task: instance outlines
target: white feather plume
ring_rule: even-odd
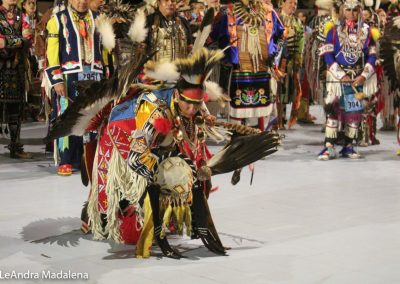
[[[205,90],[208,96],[210,101],[215,101],[219,103],[221,107],[224,107],[225,106],[225,102],[230,101],[230,98],[226,95],[224,93],[221,87],[215,82],[209,81],[207,81],[203,84],[205,84]]]
[[[372,0],[364,0],[364,5],[367,7],[372,7],[374,5],[374,1]]]
[[[333,0],[316,0],[315,5],[320,9],[327,10],[331,10],[333,8],[334,2]]]
[[[376,0],[375,6],[375,10],[378,10],[380,8],[381,0]]]
[[[129,29],[128,35],[133,42],[138,43],[142,42],[146,39],[148,31],[146,27],[146,17],[143,11],[139,10],[135,15],[135,18]]]
[[[95,23],[97,31],[99,32],[101,36],[101,40],[103,45],[106,49],[111,50],[115,47],[115,43],[116,44],[114,31],[112,25],[111,18],[107,17],[105,14],[101,14],[96,18]]]
[[[60,5],[58,5],[53,8],[52,13],[54,15],[61,11],[65,10],[66,8],[64,4]]]
[[[156,80],[171,82],[175,82],[179,79],[180,75],[180,74],[177,69],[176,65],[168,61],[164,61],[160,62],[149,62],[149,63],[145,65],[144,72],[146,76],[147,77]]]
[[[400,16],[396,16],[398,17],[393,18],[393,25],[397,27],[399,30],[400,28]]]

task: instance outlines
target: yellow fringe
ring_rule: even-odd
[[[170,203],[165,210],[163,217],[162,229],[161,232],[160,237],[161,239],[165,238],[166,234],[166,230],[168,229],[172,214],[172,207]]]
[[[187,236],[191,236],[192,228],[192,217],[191,210],[189,205],[185,205],[184,208],[184,217],[186,229]]]
[[[144,225],[143,225],[140,237],[136,245],[136,253],[135,253],[137,258],[147,258],[150,256],[150,252],[154,235],[154,228],[152,212],[150,202],[149,196],[147,193],[146,196],[144,200],[143,208],[144,212]]]

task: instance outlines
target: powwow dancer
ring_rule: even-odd
[[[231,47],[226,49],[224,58],[221,64],[221,76],[226,77],[230,76],[229,72],[232,72],[228,90],[231,98],[230,119],[240,124],[255,125],[262,131],[267,127],[275,107],[276,84],[271,83],[271,75],[274,71],[274,59],[279,52],[282,42],[283,26],[271,5],[266,5],[260,0],[245,0],[236,2],[233,6],[229,6],[226,10],[219,11],[212,29],[210,36],[213,41],[218,43],[219,48]]]
[[[89,10],[88,1],[71,0],[69,5],[66,9],[55,14],[49,21],[47,25],[48,36],[46,54],[48,62],[46,70],[46,74],[52,88],[52,104],[53,110],[52,119],[53,121],[68,108],[69,104],[79,95],[73,82],[78,81],[91,79],[100,80],[103,73],[103,64],[102,53],[99,34],[95,27],[95,21],[97,14],[93,13]],[[55,155],[59,154],[60,160],[57,173],[63,176],[71,176],[73,168],[79,169],[81,165],[81,159],[83,152],[83,137],[70,136],[72,137],[63,137],[55,141],[55,147],[54,151]],[[56,155],[56,163],[59,159]]]
[[[20,134],[22,121],[23,107],[25,101],[25,80],[24,59],[28,50],[31,45],[30,41],[23,38],[22,33],[21,11],[16,6],[17,0],[3,0],[0,9],[0,130],[2,134],[9,134],[11,142],[8,146],[11,158],[26,159],[32,158],[31,154],[24,151],[23,146],[20,142]]]
[[[108,122],[100,130],[100,145],[103,138],[109,146],[106,150],[112,158],[106,164],[104,159],[100,160],[102,148],[98,147],[94,171],[102,171],[105,166],[108,173],[102,177],[108,180],[104,189],[96,185],[98,178],[93,181],[92,192],[88,210],[95,239],[109,238],[119,242],[125,238],[121,229],[119,219],[122,214],[139,214],[138,218],[144,220],[136,250],[137,257],[149,257],[152,242],[154,237],[166,257],[180,258],[181,254],[170,246],[166,237],[166,229],[172,216],[176,221],[179,234],[186,228],[186,233],[194,238],[200,238],[208,249],[218,254],[225,254],[225,250],[214,226],[204,191],[212,175],[229,172],[247,165],[275,152],[278,144],[278,135],[264,132],[247,136],[238,137],[226,145],[223,150],[212,157],[208,151],[205,142],[207,136],[221,142],[226,139],[227,131],[213,126],[213,120],[202,108],[206,94],[211,98],[221,98],[220,88],[214,83],[206,81],[210,70],[224,55],[221,50],[211,51],[200,49],[187,59],[180,59],[170,62],[149,62],[145,67],[145,77],[157,80],[165,84],[149,86],[141,85],[112,109]],[[69,111],[71,115],[84,114],[89,105],[89,102]],[[62,127],[63,122],[61,119],[59,127],[53,131],[53,135],[63,135],[68,127]],[[107,224],[104,226],[100,210],[103,205],[107,204],[106,217]],[[96,97],[103,106],[107,94]],[[112,83],[104,81],[102,90],[108,89]],[[100,197],[106,194],[106,200]],[[79,131],[76,126],[73,131]]]
[[[353,141],[357,136],[358,129],[361,119],[363,104],[362,99],[370,97],[377,92],[377,78],[375,72],[376,50],[375,45],[375,41],[378,37],[379,33],[362,22],[361,11],[362,6],[360,2],[353,0],[345,0],[342,5],[338,24],[330,25],[331,28],[327,34],[326,45],[322,47],[324,57],[328,67],[327,78],[327,95],[325,108],[327,116],[327,120],[325,134],[325,146],[317,158],[324,161],[332,159],[336,157],[334,146],[337,136],[339,121],[343,122],[344,126],[345,140],[345,144],[340,153],[343,157],[357,159],[362,156],[353,149]]]

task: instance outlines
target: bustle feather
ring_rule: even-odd
[[[186,81],[193,84],[201,84],[205,82],[209,76],[212,68],[225,56],[223,50],[209,50],[205,48],[201,48],[187,58],[178,59],[171,62],[166,61],[156,62],[153,61],[149,62],[145,65],[144,72],[147,78],[170,83],[175,82],[181,77]]]
[[[197,36],[192,49],[192,53],[196,52],[198,50],[204,46],[208,37],[211,32],[212,26],[214,20],[215,12],[214,8],[211,8],[207,10],[207,11],[200,26],[198,33],[197,31]]]
[[[184,79],[190,83],[195,84],[203,83],[210,76],[212,68],[219,63],[224,56],[223,50],[210,50],[203,48],[198,50],[190,57],[176,60],[174,63],[177,67],[178,71]]]
[[[225,147],[214,155],[211,159],[207,161],[207,166],[211,168],[213,175],[221,174],[233,171],[239,169],[257,161],[264,157],[272,154],[277,151],[277,146],[280,145],[280,138],[278,134],[270,132],[261,132],[261,133],[245,136],[237,136],[230,141]]]

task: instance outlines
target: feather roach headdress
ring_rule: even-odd
[[[215,83],[207,81],[214,66],[219,63],[224,56],[223,50],[209,50],[205,48],[201,48],[195,52],[189,57],[184,59],[180,59],[170,62],[165,61],[157,62],[152,61],[145,64],[144,72],[147,78],[163,82],[159,85],[159,89],[166,86],[175,86],[180,92],[181,96],[183,99],[193,103],[201,103],[207,98],[213,101],[220,101],[227,100],[226,96],[224,96],[221,88]]]
[[[346,9],[353,9],[355,8],[363,6],[361,5],[363,4],[359,1],[357,0],[344,0],[343,3],[343,7]]]

